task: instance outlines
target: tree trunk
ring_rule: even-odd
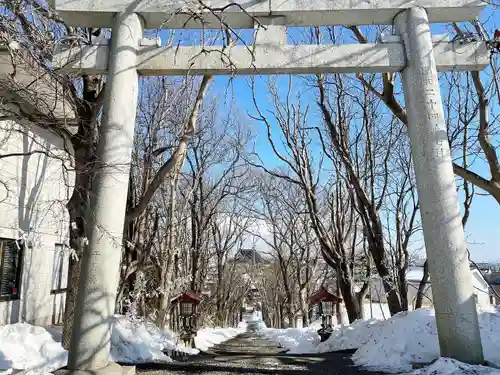
[[[424,263],[423,272],[423,276],[419,284],[415,304],[415,309],[421,308],[423,303],[423,300],[425,296],[425,291],[427,283],[429,279],[428,263],[427,260]]]
[[[223,280],[224,267],[223,262],[223,254],[219,250],[216,255],[217,257],[217,283],[215,297],[216,295],[216,324],[222,324],[222,318],[224,310],[223,297],[223,288],[225,288]]]
[[[406,267],[398,270],[399,286],[399,290],[401,305],[403,311],[408,311],[409,307],[408,294],[408,285],[406,279],[406,275],[407,269]]]
[[[350,323],[351,323],[358,319],[362,319],[362,313],[357,299],[353,291],[353,286],[350,281],[344,282],[346,281],[341,281],[340,285],[342,296],[344,302],[348,317]]]
[[[284,286],[286,297],[286,313],[288,321],[288,327],[293,328],[295,328],[295,318],[293,310],[294,310],[294,306],[293,295],[291,290],[287,281],[284,282]]]
[[[376,268],[379,275],[382,281],[387,300],[388,306],[391,316],[403,311],[398,291],[394,284],[395,284],[390,272],[390,270],[386,263],[386,255],[383,243],[369,243],[369,249]],[[378,235],[382,238],[382,234]]]
[[[354,284],[352,278],[350,277],[347,265],[343,262],[341,265],[341,270],[337,273],[339,289],[343,298],[350,324],[351,323],[358,319],[362,319],[363,318],[360,306],[358,300],[354,291]]]
[[[386,292],[386,296],[389,310],[391,314],[391,316],[403,311],[400,300],[398,291],[388,282],[383,282],[384,288]]]
[[[64,349],[69,350],[71,339],[71,335],[73,324],[73,317],[75,313],[75,307],[78,290],[78,286],[81,267],[80,261],[83,251],[78,251],[78,247],[71,245],[71,247],[76,253],[76,257],[71,256],[69,260],[68,274],[68,278],[65,303],[64,319],[63,332],[62,345]],[[70,234],[70,243],[76,242],[80,239],[75,236]],[[73,216],[70,212],[70,218]]]
[[[302,317],[302,326],[306,328],[309,324],[309,318],[307,302],[307,297],[305,288],[303,288],[303,289],[299,291],[299,306]]]
[[[168,323],[169,314],[168,314],[170,307],[170,301],[171,295],[168,291],[164,289],[160,297],[159,302],[158,310],[157,325],[159,328],[163,328],[167,327]]]
[[[70,344],[78,287],[81,265],[81,258],[86,248],[86,222],[87,208],[89,208],[95,161],[95,147],[97,140],[97,119],[102,106],[100,99],[104,93],[103,82],[100,77],[86,75],[82,77],[83,83],[82,101],[78,103],[78,132],[71,137],[71,143],[74,152],[75,172],[75,181],[72,195],[67,205],[70,221],[69,225],[70,245],[76,256],[70,258],[68,273],[68,279],[65,306],[65,312],[62,343],[63,347],[68,350]]]
[[[288,325],[289,328],[296,328],[295,316],[293,312],[293,308],[288,302],[286,307],[287,311]]]
[[[84,165],[88,149],[75,150],[75,161],[77,172],[75,180],[75,186],[73,194],[67,206],[69,214],[70,224],[70,247],[75,253],[70,257],[68,271],[68,278],[65,305],[62,345],[68,351],[69,349],[73,324],[73,319],[78,291],[78,287],[81,268],[81,259],[86,248],[86,229],[85,216],[86,208],[89,202],[90,190],[90,178],[89,171],[83,170],[78,171],[78,166]]]
[[[364,300],[366,293],[366,292],[364,293],[357,293],[356,296],[357,301],[359,308],[360,315],[363,319],[365,313],[364,308]]]
[[[283,306],[283,304],[281,303],[279,303],[279,309],[278,311],[279,315],[280,329],[286,328],[285,317]]]
[[[178,251],[175,245],[174,235],[176,237],[175,224],[175,214],[177,193],[180,171],[184,163],[187,147],[187,141],[188,137],[184,136],[186,140],[180,143],[177,150],[179,152],[173,170],[170,186],[170,193],[168,209],[169,218],[166,249],[163,252],[160,259],[161,265],[161,275],[160,284],[162,288],[159,304],[159,311],[157,324],[159,328],[163,328],[167,326],[167,320],[170,304],[173,277],[177,267],[174,260]]]

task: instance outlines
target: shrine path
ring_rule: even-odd
[[[350,359],[352,352],[341,352],[307,355],[287,355],[284,349],[254,333],[248,332],[215,346],[209,352],[194,356],[179,358],[170,364],[146,364],[137,366],[137,373],[144,375],[180,375],[191,374],[214,375],[247,374],[270,374],[296,375],[308,373],[312,375],[383,375],[379,372],[371,372],[355,367]]]

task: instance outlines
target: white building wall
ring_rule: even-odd
[[[474,292],[475,296],[476,294],[477,303],[482,306],[489,306],[491,302],[490,300],[488,284],[486,282],[482,277],[477,270],[471,270]],[[380,278],[376,277],[372,279],[371,290],[373,302],[387,303],[387,300],[384,288]],[[420,279],[416,279],[414,280],[408,280],[408,300],[410,309],[414,308],[419,286]],[[433,306],[433,299],[431,281],[426,284],[422,305],[425,307]]]
[[[62,321],[65,293],[51,293],[53,286],[53,273],[56,251],[56,244],[68,243],[68,215],[65,205],[72,191],[74,175],[70,165],[66,142],[53,133],[35,126],[29,131],[15,123],[3,121],[0,125],[0,155],[13,154],[21,154],[0,159],[0,237],[14,239],[21,238],[23,231],[32,241],[32,248],[24,247],[22,275],[19,300],[4,302],[0,302],[0,325],[21,321],[42,325],[56,324]],[[68,259],[66,250],[65,257]]]
[[[416,297],[417,299],[418,290],[420,282],[414,281],[408,281],[408,299],[409,307],[413,309],[415,307]],[[433,298],[431,284],[428,282],[425,287],[424,292],[424,296],[422,302],[422,307],[429,307],[433,306]]]
[[[485,307],[494,304],[493,298],[490,298],[490,293],[489,284],[485,281],[480,272],[475,269],[472,271],[473,281],[474,293],[477,297],[476,296],[478,305]]]
[[[378,302],[385,303],[387,302],[387,300],[384,287],[382,282],[380,278],[374,276],[371,280],[370,289],[369,287],[369,292],[371,296],[371,300],[374,302]]]

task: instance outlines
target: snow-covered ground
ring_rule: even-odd
[[[384,320],[379,316],[375,319],[359,320],[350,325],[334,327],[334,331],[329,339],[321,344],[317,332],[317,323],[311,327],[296,329],[266,329],[262,331],[265,336],[285,347],[290,349],[289,353],[301,354],[310,353],[320,353],[345,349],[358,349],[352,358],[356,364],[372,369],[393,373],[410,373],[414,375],[487,374],[500,375],[500,371],[492,368],[467,365],[450,359],[440,358],[433,365],[423,369],[412,371],[412,362],[431,362],[439,357],[439,347],[434,313],[434,309],[419,309],[415,311],[401,313]],[[486,360],[496,365],[500,365],[500,314],[493,307],[489,309],[478,309],[479,319],[484,352]],[[376,306],[379,311],[385,310],[387,306]]]
[[[262,328],[262,334],[285,347],[290,349],[290,354],[319,353],[344,349],[358,349],[352,358],[356,364],[372,369],[393,373],[420,375],[500,375],[500,370],[488,367],[466,365],[451,359],[441,358],[426,368],[412,371],[412,362],[431,362],[439,357],[439,349],[433,309],[420,309],[415,311],[401,313],[385,320],[379,316],[375,319],[359,320],[350,325],[336,326],[332,335],[327,341],[321,343],[316,332],[320,325],[318,321],[306,328],[282,329]],[[27,375],[46,374],[64,366],[67,360],[67,353],[60,344],[61,336],[61,328],[51,327],[47,330],[43,328],[22,323],[0,327],[0,375],[9,374],[14,369],[32,370]],[[119,362],[133,363],[171,360],[163,351],[183,351],[187,353],[196,353],[197,349],[184,348],[173,333],[160,330],[151,323],[116,315],[112,334],[110,359]],[[478,310],[485,360],[500,366],[500,312],[493,308]],[[238,328],[206,328],[199,330],[195,343],[199,350],[206,350],[212,346],[229,339],[246,330],[246,323],[241,323]],[[258,316],[247,317],[250,322],[261,321]],[[384,311],[385,306],[376,306],[380,311]]]
[[[490,367],[480,366],[473,366],[448,358],[440,358],[431,365],[422,369],[417,370],[411,373],[411,375],[499,375],[500,371],[496,369]]]
[[[246,327],[236,328],[205,328],[200,330],[195,339],[195,343],[198,349],[185,348],[177,337],[169,331],[162,331],[149,322],[132,319],[122,316],[116,316],[112,333],[110,360],[125,363],[134,363],[160,361],[171,361],[170,357],[164,354],[163,351],[174,351],[195,354],[200,350],[205,350],[214,345],[231,338],[245,331]],[[46,374],[66,365],[67,357],[67,351],[62,348],[61,343],[62,332],[60,327],[51,327],[47,329],[24,323],[17,323],[0,327],[0,375],[10,374],[14,370],[32,370],[28,375]]]
[[[320,338],[316,332],[318,328],[314,329],[312,326],[305,328],[275,329],[269,328],[262,330],[261,333],[268,338],[279,344],[283,347],[289,349],[288,354],[318,353],[317,347],[320,342]]]

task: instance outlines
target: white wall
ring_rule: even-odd
[[[472,270],[474,293],[476,294],[478,303],[481,306],[487,306],[491,305],[489,285],[484,279],[480,273],[477,269]]]
[[[408,303],[411,308],[414,308],[418,292],[420,281],[409,281],[408,284]],[[433,298],[431,284],[428,282],[425,287],[424,292],[424,296],[422,302],[422,307],[428,307],[433,306]]]
[[[369,292],[371,296],[371,300],[374,302],[380,302],[384,303],[388,301],[386,297],[384,288],[381,279],[377,277],[372,277]]]
[[[488,284],[486,282],[482,277],[477,270],[471,270],[474,292],[477,297],[478,304],[482,306],[486,306],[490,305],[490,300]],[[373,278],[371,287],[372,293],[372,301],[386,303],[387,299],[385,293],[381,280],[378,278]],[[410,308],[413,308],[416,300],[420,280],[408,280],[408,299]],[[425,288],[423,303],[423,307],[433,306],[433,300],[431,283],[429,281]]]
[[[35,126],[29,131],[14,123],[3,121],[0,125],[0,155],[15,153],[20,154],[34,153],[30,155],[22,155],[0,158],[0,237],[16,239],[21,237],[20,229],[33,238],[33,248],[24,248],[20,300],[5,302],[0,302],[0,325],[20,321],[25,321],[41,325],[46,325],[60,322],[64,305],[64,294],[51,294],[56,243],[68,243],[68,215],[65,205],[71,193],[74,176],[69,161],[69,154],[65,150],[65,142],[55,134]]]

